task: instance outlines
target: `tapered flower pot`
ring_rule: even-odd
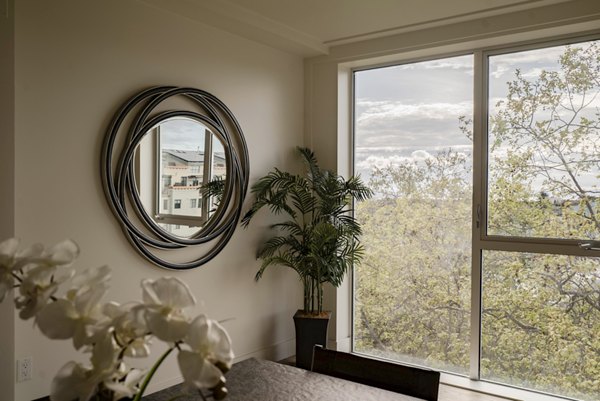
[[[294,318],[296,337],[296,366],[308,370],[311,368],[313,349],[315,344],[322,345],[325,349],[327,346],[327,336],[328,324],[331,316],[331,312],[323,312],[317,315],[303,312],[303,310],[298,310],[293,317]]]

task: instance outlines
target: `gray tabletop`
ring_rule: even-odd
[[[418,401],[416,398],[336,378],[273,362],[251,358],[235,364],[226,376],[229,394],[225,401],[314,401],[318,400],[331,401]],[[165,401],[182,392],[182,386],[176,386],[170,389],[144,397],[144,400],[153,401]],[[178,401],[200,400],[199,396],[189,396],[178,398]]]

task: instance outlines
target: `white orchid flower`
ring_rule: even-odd
[[[223,373],[215,364],[219,364],[229,369],[232,363],[234,355],[231,346],[231,341],[226,331],[218,322],[208,319],[204,315],[200,315],[191,323],[185,341],[192,350],[183,350],[179,352],[178,357],[179,366],[184,378],[184,382],[188,386],[196,388],[209,388],[218,384],[223,378]]]
[[[73,361],[70,361],[61,368],[52,381],[50,396],[52,401],[65,401],[82,400],[86,401],[90,399],[96,391],[97,383],[91,379],[91,370],[85,368],[80,364]]]
[[[22,319],[26,320],[36,315],[41,309],[45,307],[48,301],[56,291],[59,285],[73,274],[71,270],[61,275],[57,275],[57,266],[68,266],[77,256],[79,252],[79,248],[73,241],[67,240],[56,245],[47,251],[43,251],[43,247],[38,244],[19,252],[18,249],[19,241],[13,238],[3,242],[0,246],[0,301],[4,299],[9,285],[12,287],[13,281],[13,272],[18,272],[20,276],[19,295],[15,300],[17,308],[21,310],[19,315]]]
[[[91,358],[92,368],[90,369],[72,361],[63,366],[53,380],[51,387],[51,396],[52,401],[71,401],[75,400],[86,401],[96,394],[100,384],[105,384],[105,382],[110,382],[117,372],[119,365],[116,361],[117,351],[112,336],[107,335],[99,342],[94,345]]]
[[[79,294],[86,291],[91,288],[102,287],[108,288],[108,284],[111,277],[111,270],[109,266],[104,265],[99,267],[90,268],[76,274],[71,281],[71,287],[67,292],[67,298],[74,299]]]
[[[0,243],[0,268],[5,268],[15,270],[21,269],[28,264],[36,260],[43,252],[43,246],[37,243],[23,250],[19,250],[20,241],[16,238],[10,238]]]
[[[196,304],[195,300],[186,284],[180,280],[172,277],[167,277],[156,280],[142,280],[143,300],[147,308],[145,316],[149,329],[153,335],[162,340],[168,342],[176,342],[181,340],[186,334],[189,325],[189,321],[183,310]]]
[[[74,241],[70,240],[64,240],[44,252],[40,257],[46,265],[51,266],[66,266],[71,264],[78,256],[80,251],[78,245]]]
[[[115,337],[118,345],[124,349],[124,356],[133,357],[145,357],[149,355],[150,351],[150,336],[148,336],[148,329],[145,318],[146,309],[144,305],[137,303],[132,303],[121,305],[114,302],[104,304],[103,313],[111,319],[110,323],[114,329]]]
[[[51,397],[52,401],[87,401],[95,397],[113,397],[113,401],[143,393],[147,384],[139,385],[147,373],[141,370],[126,368],[123,357],[144,357],[149,355],[150,339],[154,336],[171,344],[165,356],[175,348],[183,347],[178,356],[178,362],[187,385],[197,388],[225,387],[223,373],[230,368],[233,358],[230,339],[224,329],[216,322],[200,316],[191,322],[184,310],[196,304],[195,300],[186,284],[175,278],[169,277],[142,281],[143,303],[129,303],[121,305],[113,302],[102,305],[101,300],[109,289],[110,269],[106,266],[87,270],[76,275],[69,267],[79,254],[79,247],[71,240],[64,241],[46,250],[42,245],[36,244],[24,250],[19,250],[19,240],[13,238],[0,243],[0,303],[12,288],[20,287],[15,302],[22,320],[34,317],[42,333],[52,339],[72,339],[75,348],[91,353],[91,367],[71,361],[62,367],[52,382]],[[73,277],[63,297],[57,297],[59,285]]]
[[[16,238],[10,238],[1,242],[0,243],[0,266],[10,266],[12,265],[19,247],[20,241]]]
[[[122,380],[110,381],[111,382],[105,381],[104,384],[108,389],[114,392],[113,400],[118,400],[124,397],[133,397],[139,390],[138,386],[139,384],[145,376],[147,372],[137,369],[131,369]]]
[[[100,301],[108,290],[107,278],[110,274],[110,269],[105,266],[88,271],[85,275],[91,279],[80,287],[69,290],[65,299],[60,299],[48,305],[37,314],[36,321],[43,334],[52,339],[65,339],[72,338],[74,346],[77,350],[94,340],[94,334],[99,331],[105,331],[102,322],[104,318]]]
[[[14,284],[13,269],[15,262],[15,258],[19,245],[19,240],[15,238],[11,238],[0,243],[0,302],[2,302],[7,294],[12,288]]]
[[[51,267],[39,265],[26,271],[19,286],[19,295],[15,299],[16,308],[20,309],[19,317],[25,320],[35,316],[47,305],[51,298],[56,292],[59,285],[70,278],[73,274],[73,270],[64,271],[59,273],[56,267]]]
[[[31,260],[39,256],[43,250],[43,246],[39,244],[36,244],[24,250],[19,251],[20,241],[16,238],[11,238],[0,243],[0,302],[2,302],[7,294],[13,287],[15,283],[15,272],[18,272],[26,266],[31,264]]]

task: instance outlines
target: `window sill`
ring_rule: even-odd
[[[544,394],[532,391],[489,382],[472,380],[464,377],[447,373],[442,373],[440,378],[441,388],[440,401],[451,401],[454,397],[443,397],[444,393],[447,392],[453,396],[456,394],[470,394],[460,399],[466,401],[489,401],[512,400],[543,401],[563,401],[572,399],[553,395]]]

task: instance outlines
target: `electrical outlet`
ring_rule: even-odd
[[[26,357],[17,361],[17,382],[22,382],[32,380],[33,372],[33,366],[32,357]]]

